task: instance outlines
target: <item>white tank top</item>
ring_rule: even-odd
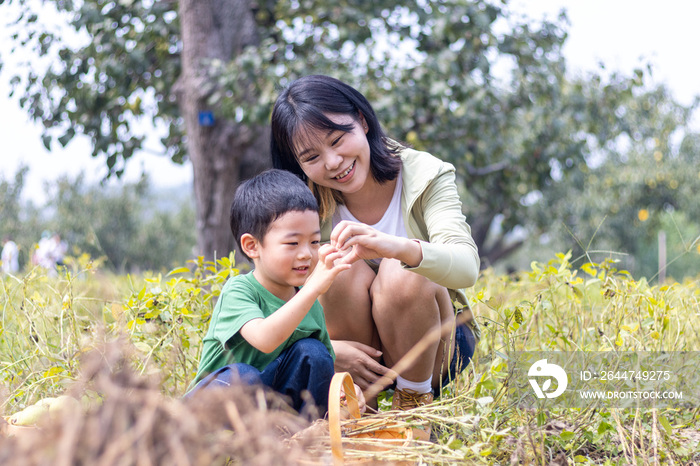
[[[402,183],[401,173],[399,173],[393,195],[390,203],[381,219],[375,224],[370,226],[375,229],[384,233],[404,238],[408,237],[405,227],[401,205]],[[354,217],[345,205],[339,205],[333,216],[333,228],[342,220],[352,221],[362,223]],[[381,259],[375,259],[371,262],[379,263]]]

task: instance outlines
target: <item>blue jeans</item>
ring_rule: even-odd
[[[462,323],[455,328],[455,351],[449,367],[448,373],[442,382],[445,385],[450,382],[468,366],[474,354],[476,345],[476,339],[468,324]],[[442,389],[438,388],[433,390],[435,398],[440,396]]]
[[[261,371],[250,365],[243,363],[237,363],[225,366],[210,374],[199,382],[186,396],[190,397],[205,389],[213,387],[226,387],[238,383],[249,385],[262,384],[287,397],[291,402],[292,407],[300,413],[308,405],[302,394],[308,392],[319,410],[321,417],[326,413],[328,405],[328,395],[331,380],[334,374],[334,362],[327,348],[321,341],[310,338],[305,338],[297,341],[289,348],[285,350],[271,363]]]

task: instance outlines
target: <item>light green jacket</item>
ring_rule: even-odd
[[[471,235],[471,230],[462,212],[462,206],[456,186],[454,166],[439,159],[428,153],[406,148],[399,153],[403,163],[402,176],[403,186],[401,202],[405,227],[409,238],[420,240],[423,254],[422,262],[416,267],[404,267],[427,278],[435,283],[447,288],[453,301],[467,313],[467,321],[472,322],[473,318],[464,289],[473,286],[477,279],[480,263],[477,247]],[[329,241],[332,228],[331,218],[322,225],[322,241]]]

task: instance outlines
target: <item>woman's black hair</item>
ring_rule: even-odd
[[[300,166],[296,152],[298,148],[295,142],[300,134],[314,129],[327,131],[331,130],[350,131],[354,125],[337,124],[326,116],[332,114],[351,115],[358,123],[362,115],[368,127],[367,138],[370,149],[370,170],[373,178],[380,183],[395,179],[401,168],[401,159],[396,156],[401,147],[389,139],[384,133],[372,107],[366,98],[354,88],[337,79],[322,75],[310,75],[296,80],[280,94],[274,106],[271,118],[271,153],[273,167],[290,171],[306,180],[306,176]]]
[[[291,211],[309,211],[319,212],[319,206],[313,194],[299,177],[287,171],[274,169],[269,169],[250,179],[243,182],[236,190],[230,211],[230,227],[233,235],[238,245],[239,251],[243,252],[240,240],[243,234],[248,233],[262,242],[271,225],[276,219]]]

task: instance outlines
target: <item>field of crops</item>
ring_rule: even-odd
[[[40,401],[68,394],[76,403],[69,412],[43,417],[40,428],[12,436],[0,435],[0,464],[223,464],[269,464],[322,462],[309,446],[313,435],[294,441],[289,438],[310,423],[254,391],[240,391],[234,402],[220,399],[198,404],[182,402],[180,398],[194,375],[201,343],[218,291],[229,276],[238,272],[231,256],[212,263],[199,260],[163,275],[114,276],[86,257],[73,258],[56,278],[36,267],[22,276],[3,276],[0,282],[0,389],[2,414],[8,419]],[[691,402],[675,408],[656,408],[645,402],[629,408],[587,407],[527,408],[514,402],[507,389],[512,377],[508,364],[509,354],[519,351],[691,352],[700,350],[700,279],[654,285],[615,269],[615,262],[590,263],[560,253],[548,263],[533,263],[530,271],[506,276],[486,269],[470,294],[482,335],[472,366],[444,391],[441,401],[415,412],[418,418],[432,422],[433,442],[416,441],[381,454],[383,459],[432,464],[457,463],[505,464],[700,464],[700,409]],[[377,453],[365,452],[356,454],[369,458]],[[380,409],[389,405],[380,395]]]

